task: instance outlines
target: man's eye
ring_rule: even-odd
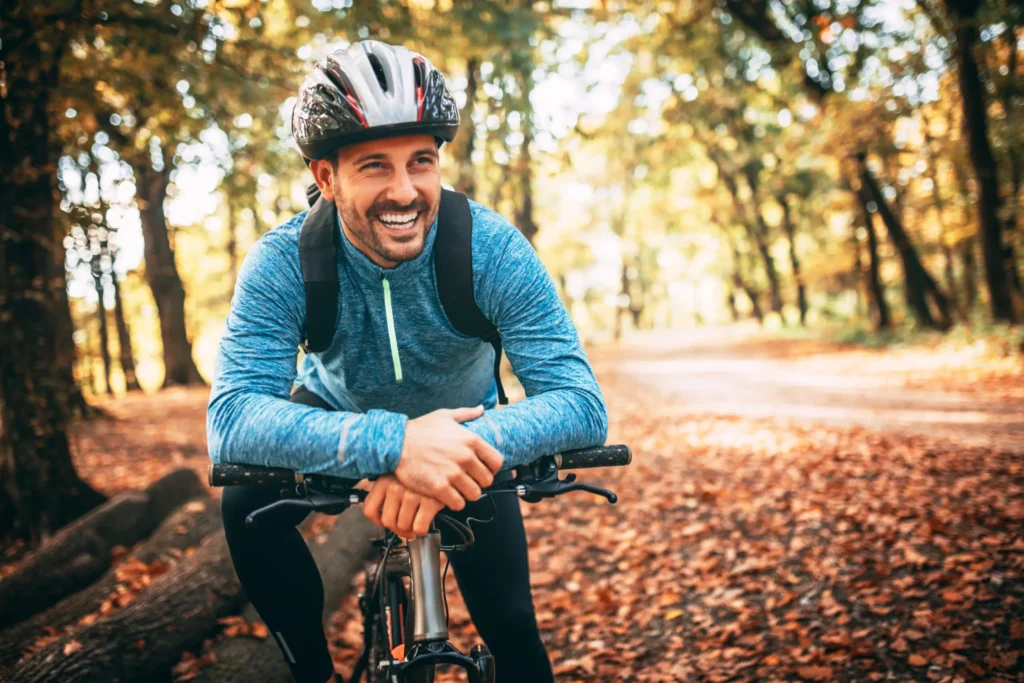
[[[360,170],[367,170],[381,168],[384,166],[379,162],[371,162],[362,166]]]
[[[432,164],[433,162],[433,157],[427,156],[423,156],[418,159],[418,162],[421,163]]]

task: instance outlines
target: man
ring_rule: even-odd
[[[497,411],[493,346],[455,331],[442,309],[432,265],[441,191],[438,150],[457,134],[459,112],[441,74],[421,54],[369,40],[334,53],[315,66],[302,85],[293,113],[292,130],[323,199],[336,204],[339,316],[328,349],[306,355],[296,377],[297,352],[309,323],[298,246],[305,211],[262,237],[249,252],[240,273],[220,349],[208,412],[209,449],[213,462],[244,462],[361,479],[377,476],[363,508],[370,519],[408,538],[426,533],[435,514],[444,507],[483,517],[492,515],[489,501],[473,503],[494,479],[512,476],[507,470],[546,454],[603,443],[608,429],[604,401],[572,323],[534,250],[519,232],[495,212],[471,202],[473,294],[480,310],[498,329],[506,352],[528,398]],[[273,500],[255,487],[229,487],[222,502],[227,540],[239,579],[300,683],[324,683],[335,675],[322,627],[323,589],[318,570],[296,526],[304,513],[278,529],[246,529],[244,516]],[[469,551],[453,554],[450,562],[474,623],[495,658],[498,683],[543,683],[554,679],[536,624],[529,584],[527,545],[518,501],[508,496],[495,499],[494,522],[475,527],[476,543]]]

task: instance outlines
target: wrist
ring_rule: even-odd
[[[394,472],[397,467],[404,446],[406,426],[409,418],[404,414],[381,410],[371,410],[366,414],[370,423],[367,465],[368,473],[382,475]]]

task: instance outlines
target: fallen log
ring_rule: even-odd
[[[62,529],[51,539],[26,558],[18,570],[0,582],[0,629],[18,623],[95,581],[110,567],[112,550],[117,546],[130,546],[150,535],[163,519],[183,503],[204,493],[207,488],[191,469],[179,469],[165,476],[143,491],[124,493],[108,501]]]
[[[349,591],[353,577],[361,570],[371,551],[371,540],[381,535],[381,529],[372,524],[359,507],[350,509],[338,517],[333,529],[322,536],[315,536],[307,541],[319,568],[324,583],[325,603],[324,618],[325,622]],[[203,667],[198,676],[192,680],[196,683],[250,683],[255,680],[265,683],[290,683],[292,679],[289,669],[273,637],[236,636],[216,642],[206,651],[201,659],[213,658],[213,662]],[[257,621],[261,618],[250,603],[241,614],[248,621]]]
[[[26,649],[40,638],[58,635],[64,628],[73,626],[81,620],[97,620],[107,609],[123,607],[136,597],[133,583],[141,583],[147,576],[138,576],[140,568],[148,568],[151,574],[181,561],[183,551],[199,544],[203,538],[221,527],[220,502],[205,495],[185,504],[164,521],[153,535],[141,544],[118,566],[109,570],[100,580],[81,591],[65,598],[52,607],[2,632],[0,636],[0,676],[22,657]]]
[[[5,680],[9,683],[42,683],[52,681],[64,683],[126,683],[130,681],[169,681],[171,669],[184,651],[195,647],[217,630],[219,618],[238,613],[244,603],[244,596],[232,565],[223,531],[211,533],[192,554],[170,571],[154,581],[128,606],[87,626],[64,636],[21,661]]]

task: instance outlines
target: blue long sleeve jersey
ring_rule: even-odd
[[[477,306],[499,330],[505,351],[528,398],[497,410],[493,371],[494,351],[489,344],[454,331],[439,300],[432,261],[436,222],[427,235],[422,254],[389,270],[378,267],[344,237],[338,252],[340,295],[338,325],[329,349],[306,356],[297,372],[298,349],[304,335],[306,309],[297,242],[305,211],[261,237],[246,256],[238,278],[218,356],[207,416],[209,453],[213,462],[247,463],[357,478],[393,472],[401,455],[407,420],[444,408],[485,406],[484,417],[463,424],[502,453],[504,470],[554,452],[604,443],[608,426],[604,400],[574,326],[537,254],[518,230],[493,211],[471,201],[473,224],[473,276]],[[288,402],[293,384],[307,388],[332,404],[334,412]],[[388,323],[388,305],[393,317],[392,335]]]

